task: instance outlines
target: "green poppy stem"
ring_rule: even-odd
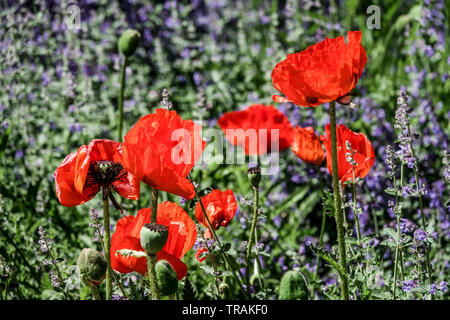
[[[120,87],[118,97],[118,105],[119,113],[118,122],[119,120],[118,127],[118,141],[121,142],[122,140],[123,117],[123,102],[124,98],[125,80],[125,74],[126,66],[128,62],[128,58],[124,55],[122,55],[123,61],[121,68],[120,81]]]
[[[356,180],[355,173],[355,168],[353,165],[353,173],[352,188],[352,192],[353,212],[354,217],[356,226],[356,231],[358,244],[361,248],[361,233],[360,228],[359,217],[357,208],[356,197],[356,185],[355,178]]]
[[[157,208],[158,202],[159,190],[153,188],[152,192],[151,205],[152,205],[151,210],[151,223],[156,224],[157,218]]]
[[[253,187],[254,200],[253,217],[250,231],[249,238],[247,245],[246,262],[246,275],[247,293],[250,294],[250,270],[251,256],[251,252],[253,244],[254,234],[255,236],[257,218],[258,214],[259,196],[259,192],[258,187]]]
[[[337,152],[337,141],[335,100],[329,103],[330,126],[331,136],[332,175],[334,195],[335,216],[338,238],[339,260],[339,264],[342,270],[340,274],[340,278],[341,296],[344,301],[349,299],[347,270],[346,261],[346,250],[344,226],[344,215],[342,210],[340,193],[338,169]]]
[[[159,288],[156,279],[156,273],[155,269],[157,260],[155,255],[148,255],[147,257],[148,277],[151,289],[152,295],[153,300],[160,300],[161,296]],[[153,188],[151,198],[151,223],[156,225],[157,217],[157,210],[159,190]]]
[[[93,296],[94,300],[101,300],[98,289],[98,286],[93,283],[89,281],[88,280],[88,285],[90,289]]]
[[[156,255],[149,255],[145,258],[147,259],[148,277],[150,285],[153,300],[160,300],[161,296],[159,288],[156,279],[156,273],[155,269],[157,260]]]
[[[105,257],[107,262],[106,279],[106,300],[112,300],[112,290],[111,265],[110,250],[111,246],[110,225],[109,200],[109,195],[110,189],[103,187],[102,190],[103,210],[104,228],[105,236],[104,234]]]

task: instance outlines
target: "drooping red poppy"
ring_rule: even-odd
[[[354,132],[342,124],[337,127],[337,149],[338,169],[338,173],[341,183],[353,179],[353,165],[347,161],[346,153],[354,153],[353,158],[357,164],[354,169],[355,171],[355,178],[364,178],[369,172],[375,161],[374,149],[372,144],[364,134]],[[325,125],[326,136],[321,136],[321,139],[326,149],[327,155],[327,166],[331,175],[332,173],[331,140],[330,135],[330,124]],[[346,140],[350,143],[352,151],[351,152],[346,149]]]
[[[230,189],[223,191],[215,189],[205,196],[201,198],[202,203],[213,228],[216,230],[221,226],[225,226],[229,224],[236,212],[238,206],[233,191]],[[207,238],[212,238],[209,228],[208,223],[204,217],[203,211],[200,203],[198,202],[195,209],[195,214],[198,222],[207,227],[207,231],[204,236]]]
[[[56,183],[56,192],[58,199],[62,205],[69,207],[80,205],[90,200],[103,187],[108,187],[117,192],[122,196],[129,199],[136,200],[139,198],[140,186],[139,180],[124,168],[122,156],[120,147],[120,143],[114,141],[101,139],[97,139],[86,145],[82,145],[76,153],[72,153],[68,155],[54,173],[54,179]]]
[[[197,234],[195,223],[181,207],[172,202],[167,201],[158,204],[157,213],[157,223],[168,227],[168,238],[166,243],[162,250],[157,253],[157,260],[167,260],[176,272],[179,280],[187,275],[187,266],[180,259],[193,247]],[[118,220],[115,231],[111,239],[111,265],[113,269],[121,273],[138,272],[144,275],[147,273],[147,265],[145,257],[138,258],[129,256],[116,255],[117,250],[127,249],[144,252],[140,242],[140,233],[141,229],[145,224],[150,223],[151,215],[151,208],[146,208],[138,211],[137,216],[127,216]]]
[[[298,105],[306,107],[314,107],[324,103],[337,100],[341,97],[343,105],[349,103],[349,99],[344,98],[356,85],[363,71],[364,66],[367,61],[366,53],[361,43],[362,34],[361,31],[349,31],[347,34],[347,44],[343,36],[332,39],[328,38],[300,52],[287,55],[287,58],[276,65],[272,72],[272,81],[275,88],[286,96],[286,98],[276,95],[272,95],[275,102],[291,102]]]
[[[225,113],[218,121],[219,125],[224,132],[226,138],[231,144],[242,147],[247,155],[262,155],[270,152],[281,151],[289,147],[292,142],[293,128],[288,119],[283,113],[271,105],[265,105],[257,104],[251,106],[244,110]],[[278,142],[278,150],[272,150],[272,144],[276,145]],[[274,130],[278,130],[278,136],[276,133]]]
[[[291,147],[292,151],[301,159],[306,162],[311,164],[320,165],[325,158],[325,154],[322,148],[320,140],[318,136],[314,133],[314,129],[312,127],[308,127],[302,128],[297,126],[295,129],[295,135],[294,133],[293,143]]]
[[[196,124],[191,120],[184,120],[174,111],[163,109],[157,109],[155,113],[149,114],[141,118],[124,137],[123,148],[124,166],[139,179],[153,188],[171,193],[189,199],[194,198],[195,194],[194,187],[187,177],[206,146],[206,142],[201,139],[201,126]]]

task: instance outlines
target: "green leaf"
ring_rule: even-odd
[[[189,280],[187,276],[185,279],[185,283],[183,291],[183,300],[197,300],[195,289]]]
[[[318,255],[323,259],[329,263],[337,270],[340,275],[344,276],[344,272],[343,271],[339,265],[336,259],[323,249],[315,246],[313,245],[310,246],[310,247],[313,252]]]
[[[208,265],[201,265],[200,268],[207,274],[215,275],[214,274],[214,270],[212,266]]]

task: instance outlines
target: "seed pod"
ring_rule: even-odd
[[[307,285],[304,278],[300,272],[295,270],[291,270],[286,272],[283,276],[281,280],[279,291],[279,296],[280,300],[308,300],[308,290]]]
[[[153,223],[149,223],[144,225],[141,229],[140,234],[140,241],[142,247],[148,255],[154,255],[162,249],[166,243],[168,236],[168,228],[163,225]]]
[[[86,285],[86,280],[96,285],[100,284],[106,276],[107,263],[105,257],[99,252],[93,249],[89,248],[84,248],[79,255],[77,259],[77,266],[79,269],[81,278]]]
[[[156,273],[156,278],[158,286],[162,295],[169,295],[173,294],[177,291],[178,285],[178,280],[177,275],[175,271],[169,263],[165,260],[161,260],[156,263],[155,269]]]
[[[249,169],[248,170],[248,177],[253,187],[257,188],[258,187],[261,180],[261,169],[258,167],[254,167]]]
[[[139,32],[135,30],[131,29],[127,29],[121,36],[119,39],[118,44],[119,52],[123,54],[124,56],[129,57],[134,54],[136,50],[140,40],[141,36]]]

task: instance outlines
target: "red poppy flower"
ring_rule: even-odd
[[[190,199],[194,198],[195,194],[194,187],[187,177],[206,146],[206,142],[201,139],[201,126],[196,124],[191,120],[184,120],[174,111],[163,109],[157,109],[155,113],[144,116],[134,125],[124,138],[123,147],[124,166],[139,179],[153,188],[164,191]]]
[[[364,66],[367,61],[366,53],[361,43],[362,34],[361,31],[349,31],[347,34],[348,43],[346,43],[344,37],[340,37],[332,39],[328,38],[312,46],[301,52],[287,55],[287,58],[276,65],[272,72],[272,81],[275,88],[286,96],[286,98],[276,95],[272,96],[275,102],[291,102],[301,106],[312,107],[328,102],[336,100],[347,95],[356,85],[363,71]]]
[[[371,143],[363,133],[357,133],[352,131],[342,124],[340,124],[337,129],[337,142],[338,174],[342,183],[353,179],[353,166],[347,161],[346,153],[354,153],[353,158],[357,164],[355,167],[355,178],[357,177],[362,178],[366,176],[375,162],[375,156],[373,147]],[[321,139],[326,149],[327,155],[327,166],[331,175],[332,173],[331,142],[330,135],[330,124],[327,124],[325,128],[326,132],[326,137],[321,135]],[[346,140],[350,143],[352,151],[351,152],[346,149]]]
[[[229,189],[225,191],[222,191],[215,189],[207,195],[201,199],[209,220],[215,231],[221,226],[227,226],[231,220],[234,216],[237,210],[237,203],[233,191]],[[195,214],[198,222],[202,224],[208,228],[205,234],[205,238],[212,238],[208,225],[208,223],[204,217],[203,211],[200,203],[197,203],[195,210]]]
[[[314,132],[314,128],[310,127],[303,128],[296,126],[295,131],[293,142],[291,149],[299,158],[308,163],[318,165],[322,163],[325,158],[325,154],[322,148],[320,140],[318,136]]]
[[[273,151],[281,151],[287,148],[291,145],[292,141],[293,128],[288,119],[282,112],[270,105],[269,106],[257,104],[251,106],[244,110],[225,113],[218,121],[219,125],[224,132],[227,140],[232,144],[241,146],[247,155],[261,155]],[[279,143],[278,150],[272,150],[272,143]],[[278,137],[272,130],[278,130]]]
[[[72,153],[68,155],[54,173],[54,177],[56,184],[56,191],[58,199],[62,205],[70,207],[82,204],[90,200],[103,187],[109,187],[124,197],[129,199],[136,200],[139,198],[140,186],[139,180],[124,168],[120,147],[120,143],[111,140],[97,139],[87,145],[82,145],[76,153]]]
[[[203,262],[206,258],[207,257],[206,254],[202,256],[201,255],[208,252],[208,249],[204,247],[200,247],[202,248],[198,248],[196,254],[196,258],[199,262]]]
[[[167,201],[158,204],[157,215],[157,223],[168,227],[168,238],[166,243],[162,250],[157,253],[157,260],[167,260],[175,270],[179,280],[187,275],[187,266],[180,260],[194,244],[197,234],[195,223],[181,207],[172,202]],[[146,208],[138,211],[136,218],[132,215],[121,218],[117,223],[116,229],[111,239],[111,265],[113,269],[121,273],[128,273],[134,271],[138,272],[144,275],[147,273],[147,265],[145,257],[138,258],[129,256],[116,255],[117,250],[126,249],[145,252],[140,243],[140,233],[141,229],[145,224],[150,223],[151,213],[151,208]]]

